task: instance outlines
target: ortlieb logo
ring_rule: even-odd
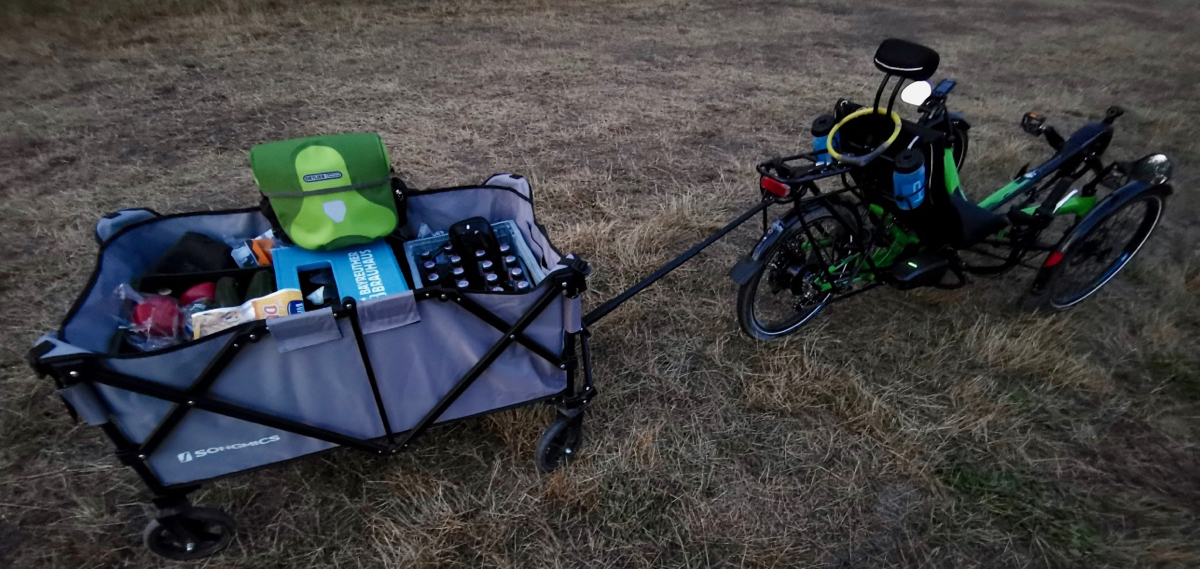
[[[255,440],[244,443],[239,443],[184,452],[177,455],[179,462],[186,463],[218,452],[230,450],[238,450],[277,442],[281,440],[280,435],[274,435]]]
[[[327,172],[304,175],[302,179],[307,183],[312,183],[330,180],[334,180],[342,178],[343,176],[342,172],[338,171],[330,171],[332,172]]]

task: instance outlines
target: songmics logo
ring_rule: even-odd
[[[239,443],[216,447],[212,447],[179,453],[177,457],[180,463],[187,463],[200,458],[224,451],[233,450],[237,450],[264,445],[280,441],[281,437],[278,435],[274,435],[243,443]]]

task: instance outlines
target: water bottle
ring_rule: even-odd
[[[894,162],[893,183],[893,196],[899,209],[904,210],[911,210],[921,205],[925,197],[925,183],[926,177],[925,158],[922,152],[916,149],[906,149],[897,155]]]
[[[828,135],[836,123],[834,116],[829,114],[825,114],[816,118],[812,124],[811,131],[813,138],[813,149],[816,154],[817,165],[826,165],[832,162],[831,158],[827,151],[828,147]]]

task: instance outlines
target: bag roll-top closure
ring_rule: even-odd
[[[386,185],[390,185],[390,177],[386,177],[378,180],[356,183],[344,186],[314,190],[285,191],[277,192],[267,192],[260,189],[260,193],[265,196],[272,199],[279,198],[300,198],[340,193],[344,192],[361,190]]]
[[[292,242],[306,249],[330,250],[369,242],[391,233],[400,221],[391,186],[391,164],[381,138],[376,133],[349,133],[301,138],[257,145],[250,151],[250,159],[255,181],[261,194],[268,199],[281,228]]]

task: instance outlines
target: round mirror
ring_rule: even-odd
[[[902,90],[900,97],[904,102],[914,106],[919,106],[929,97],[932,92],[932,87],[930,83],[926,81],[918,81],[910,84]]]
[[[1168,157],[1162,154],[1152,154],[1144,157],[1134,163],[1131,169],[1131,175],[1136,179],[1151,185],[1162,184],[1168,182],[1173,173],[1173,164]]]

